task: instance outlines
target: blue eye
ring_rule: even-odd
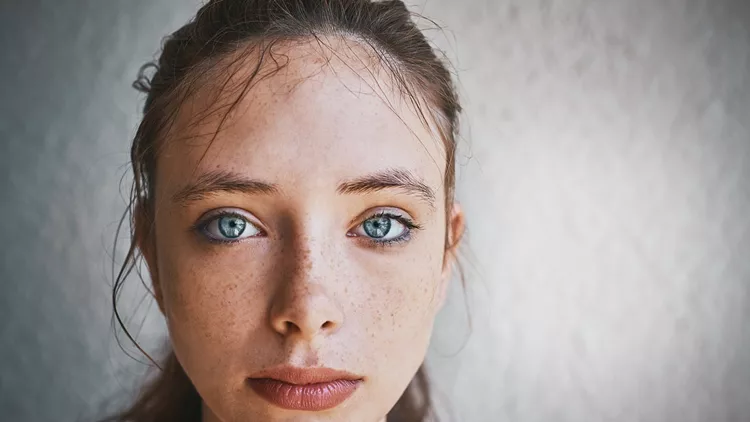
[[[369,236],[373,238],[384,238],[391,230],[392,225],[390,217],[384,216],[373,218],[366,220],[363,224],[363,228],[365,233]],[[399,233],[394,236],[396,236],[401,233]]]
[[[393,213],[381,211],[365,220],[354,230],[354,235],[367,238],[373,243],[380,245],[386,245],[394,243],[409,241],[412,229],[421,228],[415,224],[407,217]]]
[[[247,225],[246,221],[240,217],[234,216],[224,216],[217,219],[217,225],[221,234],[226,237],[234,239],[239,237],[244,231]]]
[[[261,231],[245,217],[237,212],[233,211],[226,211],[215,216],[203,224],[201,228],[203,233],[212,240],[222,242],[230,242],[250,237],[257,236]]]

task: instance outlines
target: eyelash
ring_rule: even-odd
[[[422,228],[422,227],[409,218],[401,215],[386,211],[379,211],[363,220],[363,222],[374,218],[387,217],[397,221],[406,227],[405,233],[396,238],[387,240],[377,240],[373,238],[364,237],[364,241],[377,248],[384,248],[407,242],[411,240],[413,232]]]
[[[376,218],[387,217],[397,221],[406,227],[405,233],[396,238],[387,240],[377,240],[373,238],[365,237],[364,241],[373,246],[379,248],[384,248],[407,242],[411,240],[413,232],[422,229],[421,225],[416,224],[413,220],[405,216],[386,211],[380,211],[369,216],[363,220],[361,224],[365,221]],[[225,217],[238,217],[247,221],[246,217],[238,212],[224,210],[213,214],[209,217],[199,221],[191,227],[191,231],[199,233],[203,238],[212,243],[229,245],[243,241],[243,239],[227,240],[222,240],[216,239],[206,234],[207,226],[215,220]],[[263,234],[263,229],[257,229]],[[249,225],[254,223],[248,221]]]

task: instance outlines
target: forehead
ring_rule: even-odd
[[[242,93],[258,62],[256,52],[235,60],[227,57],[231,79],[224,81],[218,71],[216,77],[206,77],[205,81],[180,109],[174,126],[159,156],[157,168],[160,184],[218,169],[234,171],[283,183],[281,178],[298,183],[314,181],[325,183],[387,168],[404,168],[412,171],[421,177],[437,191],[441,192],[446,159],[443,145],[429,115],[425,113],[428,124],[422,121],[412,101],[372,51],[356,42],[339,38],[283,43],[265,56],[258,73]],[[417,98],[426,113],[427,105]],[[231,103],[234,108],[227,114]]]

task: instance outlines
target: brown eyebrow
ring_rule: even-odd
[[[218,192],[243,193],[252,195],[263,194],[275,194],[279,192],[278,186],[274,184],[246,178],[236,173],[225,171],[212,171],[203,174],[194,182],[184,187],[173,195],[173,201],[184,204],[202,199],[211,194]],[[410,171],[403,169],[388,169],[344,181],[338,185],[337,192],[341,194],[364,194],[392,188],[400,189],[421,199],[434,209],[435,197],[434,191]]]
[[[203,174],[193,183],[186,186],[173,195],[173,201],[178,202],[185,203],[202,199],[211,194],[218,192],[230,192],[252,194],[271,194],[278,193],[279,189],[276,185],[256,180],[247,179],[235,173],[224,171],[212,171]]]
[[[435,192],[423,182],[413,172],[403,169],[390,168],[386,170],[377,172],[346,181],[341,182],[337,188],[337,192],[343,194],[369,193],[385,189],[394,188],[403,190],[409,194],[415,195],[427,203],[433,210],[435,206]]]

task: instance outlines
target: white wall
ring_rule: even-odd
[[[534,0],[474,1],[431,0],[413,7],[447,26],[447,35],[433,34],[458,67],[466,115],[458,194],[469,214],[468,301],[474,328],[467,329],[463,295],[458,285],[439,321],[430,357],[438,388],[459,421],[750,421],[750,225],[750,4],[744,0]],[[109,252],[117,218],[124,207],[118,180],[126,172],[127,150],[139,117],[140,98],[129,86],[139,65],[153,57],[162,36],[188,19],[198,3],[186,0],[20,1],[0,5],[2,72],[0,107],[0,237],[3,241],[0,275],[0,413],[6,421],[92,420],[105,397],[123,397],[144,368],[123,355],[111,335]],[[164,332],[159,316],[146,302],[136,309],[143,292],[132,277],[122,302],[135,330],[146,317],[140,339],[152,346]]]

